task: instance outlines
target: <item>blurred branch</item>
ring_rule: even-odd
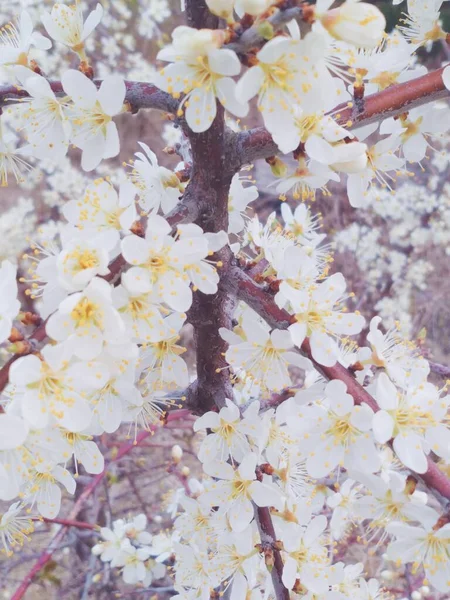
[[[443,365],[439,363],[431,362],[429,361],[430,368],[431,372],[432,372],[441,376],[442,377],[446,378],[450,378],[450,367]]]
[[[359,103],[349,104],[345,103],[332,110],[337,122],[349,129],[353,129],[392,117],[396,116],[414,108],[443,98],[448,98],[450,93],[444,85],[442,77],[443,67],[413,80],[392,86],[380,92],[368,96]],[[246,164],[258,159],[266,158],[278,154],[279,151],[270,134],[264,127],[258,127],[235,135],[236,151],[240,159],[240,164]]]

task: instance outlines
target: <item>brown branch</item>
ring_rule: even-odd
[[[352,129],[388,118],[396,116],[414,108],[436,100],[449,97],[450,92],[445,88],[442,77],[443,67],[416,79],[392,86],[382,91],[366,97],[360,106],[355,103],[351,108],[346,104],[342,104],[332,111],[338,123],[345,126],[349,123],[348,128]],[[240,164],[247,164],[258,159],[263,159],[278,154],[279,150],[268,131],[263,127],[258,127],[253,129],[236,134],[235,140],[237,153],[240,159]]]
[[[282,581],[283,563],[280,551],[276,545],[276,536],[269,508],[262,507],[256,509],[255,514],[258,527],[260,533],[262,550],[266,552],[266,562],[269,557],[270,562],[274,562],[270,566],[272,567],[270,571],[276,600],[289,600],[290,596],[288,589],[284,585]]]
[[[272,295],[252,281],[241,269],[234,267],[232,277],[237,281],[239,298],[245,302],[268,322],[273,328],[286,329],[291,323],[295,322],[295,318],[284,310],[278,308],[273,299]],[[331,367],[326,367],[316,362],[312,355],[308,338],[302,345],[301,350],[312,362],[317,370],[328,380],[340,380],[346,384],[348,393],[353,397],[355,404],[367,403],[376,413],[379,409],[375,399],[356,381],[353,373],[339,363]],[[428,471],[420,477],[427,486],[448,500],[450,500],[450,480],[428,456]]]
[[[200,414],[213,408],[224,406],[226,398],[233,399],[233,392],[224,356],[227,346],[219,333],[219,327],[231,327],[235,303],[235,293],[225,287],[225,282],[229,281],[229,271],[231,264],[231,252],[228,246],[216,254],[215,259],[222,262],[219,268],[220,280],[217,294],[207,295],[199,291],[195,291],[192,306],[188,312],[188,321],[193,325],[196,353],[197,381],[189,387],[188,402],[192,410]],[[228,139],[225,133],[224,108],[217,102],[217,116],[208,131],[198,134],[186,130],[191,145],[192,163],[192,174],[184,196],[184,201],[189,204],[195,204],[197,212],[195,223],[205,231],[214,233],[228,230],[228,195],[233,174],[228,167]],[[220,21],[210,13],[204,0],[187,0],[186,11],[189,25],[198,28],[216,28]]]
[[[156,109],[172,113],[176,113],[178,108],[178,101],[170,95],[151,84],[146,82],[125,81],[126,93],[125,101],[129,103],[132,112],[135,113],[144,108],[151,109]],[[22,88],[12,85],[7,86],[0,86],[0,109],[9,105],[20,102],[23,98],[29,97],[29,94]],[[65,95],[62,85],[60,81],[49,81],[50,85],[53,91],[57,96],[61,97]],[[103,81],[95,79],[94,83],[99,87]]]

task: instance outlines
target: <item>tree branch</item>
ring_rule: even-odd
[[[439,363],[431,362],[429,360],[430,369],[432,372],[444,378],[449,378],[450,376],[450,367],[443,365]]]
[[[289,600],[290,596],[288,589],[284,585],[282,581],[283,563],[280,551],[276,546],[276,536],[269,508],[264,507],[260,507],[255,510],[256,519],[261,539],[261,543],[263,550],[267,548],[273,557],[273,563],[271,571],[271,576],[276,600]]]
[[[337,122],[344,126],[351,123],[347,128],[352,129],[388,118],[396,116],[414,108],[440,99],[449,97],[450,92],[445,88],[442,77],[443,67],[416,79],[392,86],[382,91],[364,98],[361,103],[355,103],[350,107],[345,103],[332,110]],[[258,127],[250,130],[241,132],[235,136],[236,151],[240,159],[240,164],[247,164],[255,160],[267,158],[278,154],[279,150],[268,131],[263,127]]]
[[[175,99],[168,93],[164,92],[152,84],[145,82],[125,81],[126,91],[125,101],[129,103],[132,112],[135,113],[144,108],[151,109],[155,109],[176,114],[179,101]],[[19,102],[24,98],[29,97],[29,94],[22,88],[18,86],[10,85],[8,86],[0,86],[0,109]],[[62,87],[61,81],[49,81],[51,88],[57,96],[62,97],[65,93]],[[95,79],[94,83],[99,87],[103,81]]]
[[[234,267],[232,277],[238,280],[238,296],[269,323],[271,327],[279,329],[286,329],[291,323],[295,322],[295,318],[285,311],[278,308],[274,301],[272,296],[252,280],[241,269]],[[312,355],[308,338],[302,344],[301,350],[312,362],[317,370],[328,380],[340,380],[346,384],[348,393],[353,397],[355,404],[367,403],[375,412],[380,410],[376,401],[357,381],[351,371],[338,363],[331,367],[326,367],[316,362]],[[450,481],[446,475],[440,471],[436,464],[428,456],[428,469],[426,473],[418,476],[427,486],[437,492],[446,499],[450,501]]]

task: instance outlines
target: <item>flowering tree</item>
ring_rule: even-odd
[[[187,600],[227,597],[233,600],[289,599],[328,600],[382,600],[386,591],[341,549],[341,541],[354,540],[406,570],[414,600],[433,589],[435,594],[450,592],[450,481],[445,472],[450,460],[449,395],[430,379],[430,363],[394,329],[386,331],[377,315],[367,325],[343,276],[332,269],[332,253],[310,201],[318,194],[330,196],[330,183],[346,177],[349,204],[360,211],[387,190],[394,195],[394,179],[408,173],[406,163],[421,163],[436,137],[450,129],[450,111],[444,102],[450,88],[450,67],[430,71],[414,63],[417,50],[447,37],[438,19],[442,0],[408,0],[407,13],[397,31],[387,36],[384,16],[375,5],[348,0],[335,7],[331,0],[319,0],[315,5],[293,0],[185,0],[184,20],[157,56],[163,66],[146,82],[125,80],[117,74],[96,79],[87,48],[104,15],[100,3],[89,14],[79,5],[56,4],[40,15],[44,33],[38,33],[27,11],[0,32],[0,62],[9,79],[0,92],[0,182],[24,181],[33,161],[56,161],[76,146],[83,171],[92,172],[120,152],[121,134],[116,125],[118,115],[152,108],[169,114],[180,135],[170,151],[182,159],[174,170],[161,166],[156,155],[144,141],[118,187],[107,178],[94,179],[61,206],[64,223],[50,240],[30,242],[26,273],[5,259],[1,267],[0,338],[10,356],[0,371],[0,499],[9,503],[0,521],[0,543],[8,557],[29,539],[38,520],[60,524],[56,535],[11,596],[18,600],[49,562],[71,527],[92,532],[93,570],[98,559],[121,571],[124,583]],[[117,519],[109,528],[80,520],[79,515],[114,464],[140,446],[153,431],[180,421],[204,435],[197,452],[203,476],[191,482],[180,467],[182,448],[173,446],[170,470],[184,483],[174,502],[170,533],[148,532],[146,513]],[[247,205],[258,200],[258,187],[243,174],[253,162],[265,160],[271,168],[274,189],[284,203],[263,222],[246,214]],[[32,53],[48,49],[65,45],[74,57],[56,81],[46,77]],[[180,340],[190,323],[196,351],[194,365],[184,360]],[[6,115],[18,121],[25,143],[18,147],[1,124]],[[108,441],[121,427],[132,439],[109,453]],[[67,517],[60,517],[62,491],[78,496]],[[261,126],[247,129],[243,120],[258,109]]]

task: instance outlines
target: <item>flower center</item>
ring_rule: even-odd
[[[99,306],[87,298],[82,298],[70,313],[76,327],[84,327],[88,328],[91,326],[101,327],[102,313]]]

